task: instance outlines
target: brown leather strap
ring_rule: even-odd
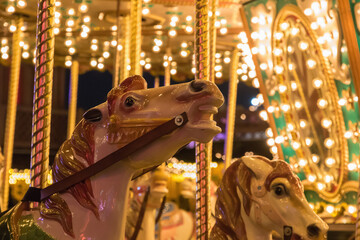
[[[160,221],[163,211],[165,208],[166,200],[166,196],[164,196],[160,207],[158,213],[156,217],[155,224],[156,224]]]
[[[150,192],[150,188],[149,186],[144,197],[144,199],[141,206],[138,217],[135,227],[134,232],[130,240],[136,240],[136,239],[141,228],[141,227],[145,213],[146,208],[148,199]]]
[[[45,199],[53,194],[64,191],[76,184],[77,184],[95,175],[105,169],[109,167],[119,161],[126,158],[140,149],[153,142],[157,139],[161,137],[169,134],[175,130],[185,125],[188,121],[186,112],[181,114],[159,126],[138,138],[121,148],[93,164],[84,169],[45,188],[41,189],[30,187],[22,200],[23,201],[34,201],[39,202]]]

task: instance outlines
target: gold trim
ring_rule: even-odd
[[[322,67],[325,71],[324,72],[326,82],[329,87],[331,100],[335,108],[336,113],[337,127],[338,136],[340,136],[339,140],[341,152],[340,166],[339,187],[332,193],[324,191],[316,190],[322,198],[328,201],[333,202],[337,201],[339,192],[344,181],[347,175],[348,149],[347,143],[345,138],[343,137],[345,132],[345,125],[343,117],[341,108],[337,105],[338,100],[338,96],[332,73],[331,73],[328,61],[321,55],[319,55],[320,62]],[[273,33],[279,29],[279,25],[289,17],[296,17],[302,24],[308,33],[311,40],[317,52],[320,53],[322,52],[320,47],[316,40],[317,38],[315,32],[311,30],[310,24],[307,18],[297,6],[289,4],[282,8],[278,14],[274,22]],[[272,50],[275,45],[276,41],[272,33]],[[307,164],[304,168],[305,172],[309,172],[311,171]],[[284,97],[281,97],[283,102]],[[296,152],[298,156],[298,151],[296,151]]]

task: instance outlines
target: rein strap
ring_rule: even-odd
[[[114,152],[93,164],[70,176],[65,178],[60,181],[56,182],[49,186],[43,189],[33,187],[29,187],[22,201],[27,201],[40,202],[43,200],[56,193],[64,191],[73,186],[93,176],[116,163],[121,160],[126,158],[140,149],[150,144],[159,138],[169,134],[175,130],[183,126],[188,122],[188,118],[186,112],[185,112],[162,124]]]

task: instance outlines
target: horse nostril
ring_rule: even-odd
[[[321,232],[320,228],[315,225],[316,224],[312,224],[308,226],[307,229],[307,233],[309,237],[315,237],[319,236],[320,232]]]
[[[205,90],[206,85],[207,84],[202,81],[198,81],[194,80],[190,83],[190,86],[191,90],[195,92],[199,92],[203,90],[204,88]]]

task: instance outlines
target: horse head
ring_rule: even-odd
[[[226,170],[221,184],[218,190],[218,199],[216,205],[216,223],[211,233],[212,239],[228,239],[227,236],[234,240],[259,239],[269,239],[273,230],[282,235],[289,233],[284,233],[284,229],[292,228],[292,239],[296,240],[305,239],[311,240],[316,239],[324,239],[328,228],[327,224],[318,217],[310,207],[304,195],[302,185],[299,178],[292,172],[289,166],[285,161],[279,160],[275,160],[271,161],[265,157],[257,156],[245,156],[235,162]]]
[[[217,113],[217,108],[221,106],[224,100],[222,95],[216,85],[208,81],[196,80],[187,83],[151,89],[147,89],[146,81],[140,76],[135,75],[126,79],[117,87],[110,91],[107,98],[107,102],[92,109],[84,114],[84,119],[89,122],[96,125],[95,134],[95,142],[99,143],[98,146],[105,155],[126,144],[168,120],[184,112],[187,113],[189,121],[185,126],[171,134],[174,137],[168,137],[170,141],[166,141],[155,143],[141,154],[137,156],[133,156],[129,164],[136,169],[150,167],[161,163],[169,158],[181,147],[191,141],[208,142],[222,130],[209,118],[212,114]],[[165,159],[158,154],[165,151],[162,150],[167,147]],[[150,162],[149,157],[154,156]]]

